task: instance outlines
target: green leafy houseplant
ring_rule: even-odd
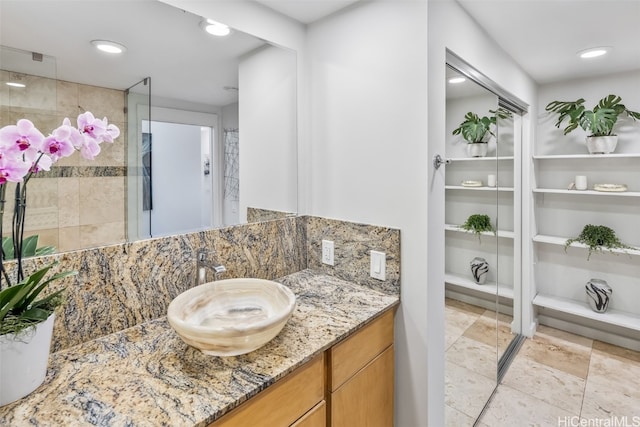
[[[487,139],[491,136],[495,136],[495,133],[491,129],[491,127],[496,125],[498,118],[504,119],[510,117],[511,113],[509,111],[499,107],[497,110],[490,110],[491,115],[481,117],[477,114],[473,112],[467,112],[464,117],[465,120],[460,124],[458,128],[454,129],[452,133],[454,135],[461,135],[469,144],[482,143],[487,142]]]
[[[485,232],[491,232],[496,233],[495,228],[491,224],[489,216],[484,214],[471,214],[467,219],[464,224],[460,225],[459,228],[477,234],[479,240],[482,233]]]
[[[587,259],[589,259],[592,253],[596,251],[602,252],[604,247],[610,251],[614,249],[632,249],[634,248],[623,243],[622,243],[616,235],[614,230],[606,226],[589,224],[584,226],[583,230],[577,237],[568,239],[565,244],[565,252],[572,243],[577,242],[584,244],[588,247],[589,250]]]
[[[558,119],[555,125],[558,129],[566,119],[568,121],[563,133],[566,135],[579,127],[586,131],[590,137],[607,136],[613,135],[613,129],[620,115],[625,114],[635,120],[640,120],[640,113],[630,110],[623,104],[620,96],[610,94],[600,100],[596,106],[591,110],[587,110],[584,105],[585,101],[582,97],[575,101],[552,101],[544,108],[548,112],[558,114]]]
[[[69,271],[56,274],[43,281],[46,274],[57,263],[53,263],[28,276],[19,284],[6,288],[0,292],[0,335],[11,334],[17,334],[21,331],[37,323],[44,322],[63,301],[63,289],[54,292],[41,299],[37,299],[43,290],[53,281],[77,274],[77,271]]]

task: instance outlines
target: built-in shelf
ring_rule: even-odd
[[[504,284],[497,286],[495,281],[491,282],[488,281],[484,284],[478,284],[468,278],[454,274],[446,273],[445,276],[445,282],[457,286],[493,296],[497,295],[504,298],[513,300],[513,288]]]
[[[554,310],[616,326],[632,329],[637,331],[640,330],[640,316],[635,314],[616,310],[610,308],[604,313],[598,313],[592,310],[587,303],[565,298],[539,294],[534,297],[533,302],[535,306]]]
[[[569,159],[594,159],[629,158],[640,158],[640,153],[615,153],[613,154],[575,154],[553,155],[534,155],[533,158],[537,160]]]
[[[485,161],[506,160],[514,160],[514,156],[502,156],[498,157],[492,156],[494,157],[471,157],[453,158],[449,158],[452,162],[471,161]]]
[[[560,237],[556,236],[542,235],[539,234],[533,237],[533,241],[537,242],[550,244],[564,246],[569,237]],[[631,255],[640,256],[640,248],[636,248],[632,249],[612,249],[610,252],[617,254],[626,254]],[[569,246],[580,248],[588,248],[588,246],[582,243],[574,242]],[[602,252],[609,252],[609,250],[607,249]]]
[[[608,192],[604,191],[584,190],[551,189],[545,188],[537,188],[532,190],[535,193],[565,194],[576,195],[606,196],[636,197],[640,197],[640,192],[627,191],[623,192]]]
[[[445,224],[445,230],[448,231],[466,233],[471,234],[475,234],[474,232],[461,229],[459,225],[451,224]],[[512,239],[514,238],[514,231],[498,230],[497,233],[497,237]],[[480,235],[495,236],[494,232],[481,232]]]
[[[460,190],[483,191],[492,191],[511,192],[515,191],[513,187],[487,187],[489,186],[475,187],[460,186],[450,185],[445,185],[445,189],[450,190]]]

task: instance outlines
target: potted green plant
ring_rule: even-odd
[[[100,151],[100,144],[105,141],[110,142],[119,135],[119,129],[104,119],[96,119],[89,111],[78,116],[77,127],[72,127],[68,118],[46,138],[28,119],[20,119],[16,124],[0,128],[0,211],[0,234],[3,238],[0,265],[0,361],[0,406],[10,403],[30,393],[43,382],[46,374],[56,308],[63,303],[63,288],[53,292],[46,292],[50,283],[78,273],[74,271],[60,272],[46,277],[55,262],[25,276],[22,261],[24,256],[41,255],[52,252],[52,247],[37,248],[37,236],[24,237],[28,181],[41,170],[49,170],[53,163],[78,151],[84,159],[92,160]],[[3,223],[8,183],[15,183],[15,193],[10,236],[4,236]]]
[[[467,142],[467,154],[471,157],[482,157],[486,156],[488,148],[488,142],[491,136],[496,136],[491,127],[495,127],[498,118],[504,119],[512,116],[509,111],[499,107],[497,110],[490,110],[491,115],[481,117],[477,114],[473,112],[467,112],[464,117],[464,121],[451,133],[454,135],[461,135]]]
[[[584,227],[581,233],[576,237],[568,239],[565,244],[565,252],[572,243],[576,242],[581,243],[587,246],[589,250],[587,260],[588,260],[593,252],[597,251],[602,252],[604,248],[610,251],[614,249],[632,249],[634,248],[621,242],[617,236],[614,230],[606,226],[587,224]]]
[[[467,219],[464,224],[460,225],[459,228],[477,234],[479,241],[482,233],[487,232],[493,232],[495,235],[496,231],[495,229],[491,224],[490,217],[485,214],[471,214]]]
[[[617,144],[618,136],[612,133],[620,115],[626,115],[634,120],[640,119],[640,113],[630,110],[623,104],[620,96],[610,94],[600,100],[592,110],[587,110],[584,105],[585,101],[582,97],[575,101],[552,101],[544,108],[548,112],[558,114],[558,119],[555,125],[558,129],[566,119],[568,123],[563,132],[566,135],[579,127],[587,132],[586,144],[590,154],[607,154],[613,152]]]

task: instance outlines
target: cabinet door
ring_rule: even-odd
[[[286,427],[291,425],[324,398],[325,383],[324,378],[324,352],[277,383],[257,395],[210,425],[212,427],[257,427],[261,426],[268,427]]]
[[[393,343],[394,324],[393,321],[394,310],[389,310],[378,318],[347,339],[332,347],[329,351],[329,390],[334,391],[372,360],[385,349]]]
[[[393,426],[394,398],[394,354],[393,345],[391,345],[350,379],[336,390],[331,396],[331,427],[352,427],[356,426],[379,427],[386,427]]]
[[[292,425],[291,427],[326,427],[326,402],[323,400],[317,405]]]

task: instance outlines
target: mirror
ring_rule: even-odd
[[[30,181],[26,234],[38,234],[42,245],[52,245],[63,251],[211,228],[293,214],[297,211],[296,53],[233,29],[228,37],[214,37],[201,29],[203,18],[155,0],[128,2],[99,1],[48,1],[28,2],[8,0],[0,2],[0,37],[2,41],[0,105],[0,125],[14,124],[19,118],[28,118],[46,135],[60,124],[63,117],[74,119],[80,112],[91,111],[98,117],[106,117],[122,130],[115,144],[102,144],[102,152],[91,162],[76,155],[58,162],[50,172]],[[128,48],[121,56],[105,55],[95,50],[90,42],[99,38],[117,41]],[[17,75],[34,82],[25,88],[10,88],[4,84]],[[64,23],[51,32],[51,16],[63,17]]]
[[[473,158],[470,145],[462,135],[453,135],[453,131],[460,126],[469,112],[488,118],[498,107],[498,97],[449,66],[446,77],[446,158],[453,160],[445,167],[445,231],[445,343],[446,425],[472,425],[479,416],[497,384],[498,351],[497,340],[498,328],[496,307],[498,275],[503,266],[499,265],[498,254],[500,239],[490,231],[484,231],[480,235],[460,228],[468,221],[473,224],[471,216],[486,215],[494,229],[499,220],[500,206],[498,192],[487,182],[490,174],[499,182],[499,162],[496,158],[498,144],[495,135],[488,138],[485,156]],[[496,133],[495,125],[491,125],[490,132]]]
[[[520,314],[520,222],[521,212],[519,162],[521,155],[521,114],[526,108],[470,65],[448,51],[446,82],[446,157],[452,161],[445,168],[445,272],[445,284],[446,412],[447,425],[472,425],[476,423],[522,341]],[[485,142],[471,145],[469,140]],[[480,232],[476,233],[473,227],[480,227]],[[487,218],[490,226],[485,228]]]

